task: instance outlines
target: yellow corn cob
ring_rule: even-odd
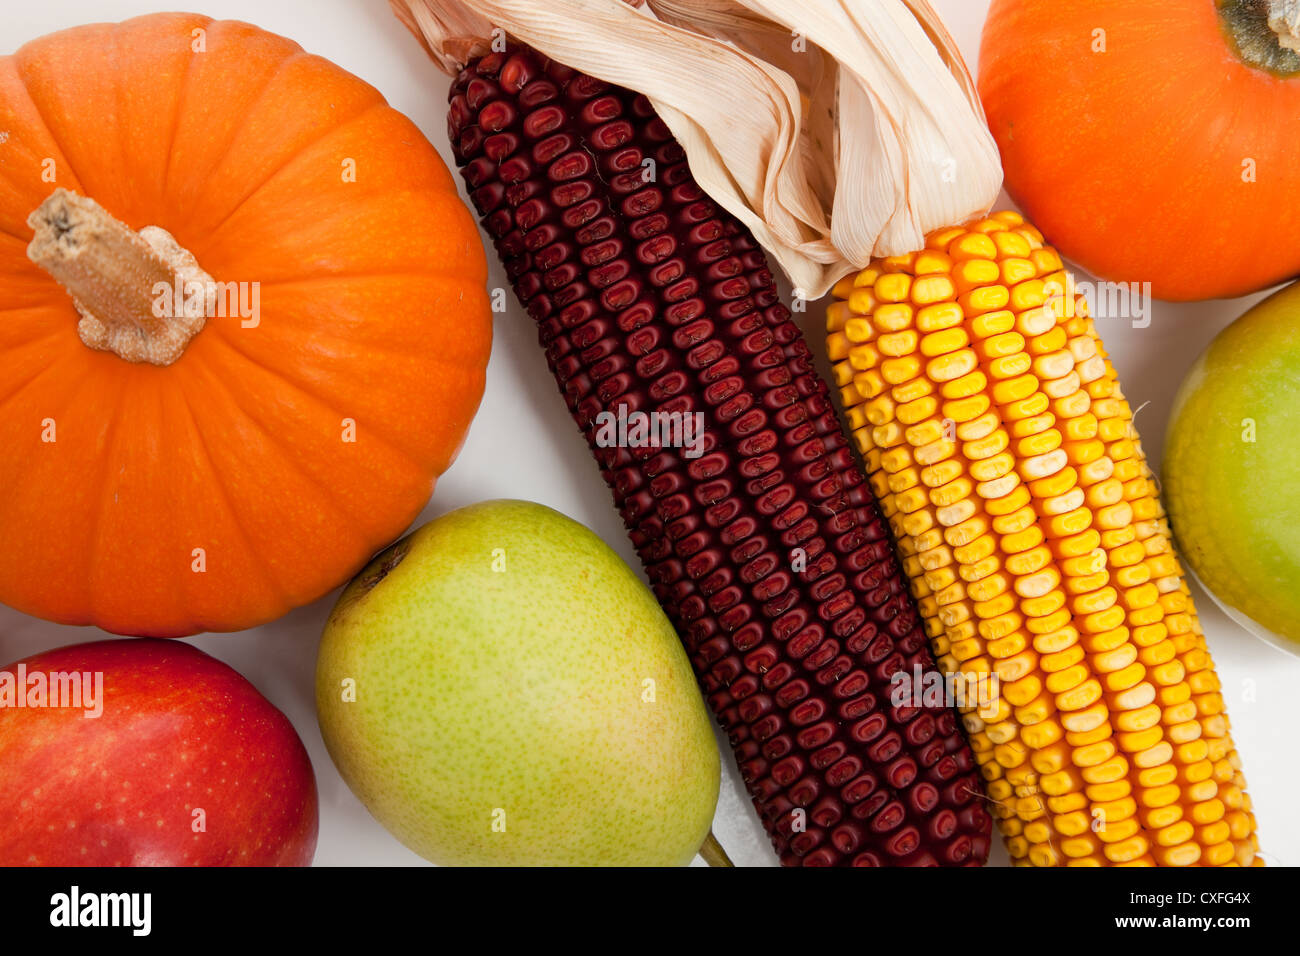
[[[933,233],[924,251],[879,261],[838,283],[828,315],[828,347],[852,429],[893,532],[941,668],[973,681],[997,675],[999,694],[988,706],[962,705],[963,718],[1011,857],[1018,865],[1261,865],[1251,808],[1215,673],[1129,409],[1082,298],[1071,296],[1060,258],[1019,215],[1003,211],[979,222]]]

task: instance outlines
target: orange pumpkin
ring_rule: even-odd
[[[485,259],[478,233],[444,164],[419,130],[364,82],[283,38],[243,24],[178,13],[68,30],[33,41],[0,61],[0,601],[43,618],[127,634],[167,636],[256,626],[335,588],[411,522],[456,454],[481,398],[490,343]]]
[[[1283,0],[1050,0],[994,0],[983,32],[978,85],[990,127],[1002,152],[1007,191],[1063,253],[1092,273],[1114,281],[1149,281],[1157,298],[1180,300],[1233,296],[1263,288],[1300,273],[1300,164],[1293,158],[1300,127],[1300,29]]]

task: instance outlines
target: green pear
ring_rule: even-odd
[[[1295,490],[1300,482],[1300,286],[1299,282],[1272,294],[1220,332],[1190,369],[1175,399],[1164,452],[1163,483],[1172,526],[1182,555],[1201,581],[1220,601],[1249,619],[1252,629],[1293,653],[1300,652],[1300,502]]]
[[[432,862],[447,865],[686,865],[706,840],[718,796],[720,760],[707,711],[679,638],[648,588],[618,556],[587,528],[545,506],[523,501],[488,501],[434,519],[381,554],[343,591],[322,636],[316,675],[317,712],[326,746],[344,779],[373,815],[403,843]]]

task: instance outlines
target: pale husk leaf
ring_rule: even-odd
[[[454,74],[470,59],[491,49],[495,28],[578,70],[646,94],[686,151],[693,174],[702,188],[750,229],[806,298],[821,297],[838,278],[878,257],[920,249],[926,232],[983,214],[995,201],[1001,184],[1000,161],[969,74],[951,38],[926,0],[649,0],[638,6],[614,0],[389,0],[443,70]]]

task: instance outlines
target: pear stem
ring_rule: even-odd
[[[699,851],[700,857],[711,867],[734,867],[734,863],[730,859],[712,831],[711,829]]]

